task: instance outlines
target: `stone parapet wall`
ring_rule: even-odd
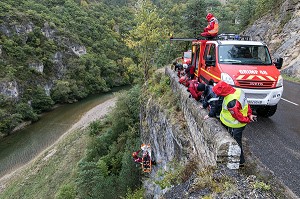
[[[167,66],[164,73],[171,78],[170,85],[175,96],[179,96],[181,112],[176,115],[168,114],[168,110],[158,100],[153,98],[145,99],[145,104],[142,108],[141,113],[141,138],[143,143],[151,144],[152,156],[159,164],[153,167],[153,171],[149,175],[149,179],[144,181],[144,186],[149,197],[159,198],[158,196],[163,195],[165,190],[162,190],[158,185],[153,182],[161,180],[158,174],[160,170],[169,170],[171,164],[175,161],[177,165],[182,165],[186,164],[190,161],[197,161],[198,167],[203,168],[209,166],[215,166],[218,164],[224,164],[231,169],[239,169],[239,164],[240,148],[235,140],[233,139],[222,125],[219,120],[215,118],[211,118],[204,120],[204,116],[208,114],[206,110],[200,109],[201,104],[194,99],[189,97],[189,93],[184,85],[179,84],[177,74]]]
[[[169,76],[171,80],[171,85],[173,92],[179,93],[180,98],[180,102],[181,108],[184,114],[185,120],[187,121],[188,127],[194,147],[199,158],[203,160],[205,165],[214,165],[219,162],[224,163],[231,169],[238,169],[239,165],[240,148],[237,143],[229,134],[218,119],[214,118],[210,118],[206,120],[203,119],[205,115],[208,115],[207,110],[200,109],[201,103],[196,101],[195,99],[189,97],[190,93],[188,92],[186,87],[181,84],[179,84],[177,74],[169,67],[165,67],[165,74]]]
[[[206,110],[200,108],[201,103],[192,98],[189,97],[190,94],[185,86],[179,84],[177,74],[169,67],[165,67],[165,74],[170,77],[170,85],[175,95],[179,97],[182,113],[182,121],[177,122],[166,113],[167,110],[154,99],[148,99],[142,115],[142,141],[146,143],[150,143],[152,148],[155,159],[161,162],[161,165],[165,166],[175,158],[186,163],[191,157],[196,157],[200,167],[211,166],[217,165],[219,163],[226,164],[229,169],[239,169],[239,164],[240,148],[237,143],[229,134],[218,119],[214,118],[210,118],[203,120],[204,116],[208,114]]]

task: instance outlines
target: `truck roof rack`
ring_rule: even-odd
[[[233,33],[223,33],[219,35],[218,36],[218,40],[239,40],[250,41],[250,36],[246,36]]]

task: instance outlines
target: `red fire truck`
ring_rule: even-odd
[[[275,114],[279,100],[280,100],[283,92],[283,79],[278,69],[282,68],[283,61],[282,57],[273,62],[266,44],[260,41],[250,41],[249,37],[232,34],[222,34],[215,40],[192,40],[192,64],[195,68],[195,75],[199,82],[203,82],[207,84],[213,84],[218,82],[221,80],[226,82],[235,87],[243,89],[246,95],[248,102],[258,115],[265,117],[269,117]]]

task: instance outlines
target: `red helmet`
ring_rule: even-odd
[[[137,152],[133,152],[132,155],[132,157],[135,157],[139,154]]]
[[[213,17],[214,17],[212,13],[208,13],[206,17],[207,21],[208,21]]]

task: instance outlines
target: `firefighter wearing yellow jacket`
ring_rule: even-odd
[[[245,162],[242,145],[242,133],[245,128],[246,124],[256,120],[256,116],[252,115],[252,111],[247,101],[245,94],[242,90],[238,88],[234,88],[230,85],[223,81],[221,81],[213,87],[213,91],[216,95],[224,97],[222,108],[220,115],[220,120],[227,128],[230,133],[240,146],[241,150],[240,160],[240,164],[242,167]]]

